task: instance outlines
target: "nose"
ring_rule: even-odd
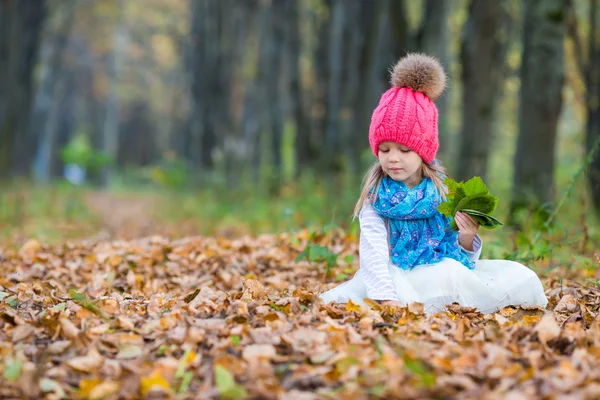
[[[389,159],[388,159],[390,163],[395,163],[399,162],[400,156],[399,157],[399,152],[395,151],[396,150],[391,150],[390,153]]]

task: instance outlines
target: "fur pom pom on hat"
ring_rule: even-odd
[[[408,147],[419,154],[426,163],[431,163],[435,158],[439,147],[438,132],[438,111],[433,101],[441,95],[446,86],[447,79],[443,67],[435,58],[425,54],[413,53],[400,59],[394,66],[391,72],[390,82],[392,87],[383,94],[378,105],[372,115],[369,133],[369,141],[373,152],[377,157],[379,144],[385,141],[392,141]]]

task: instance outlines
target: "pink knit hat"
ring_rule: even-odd
[[[392,87],[383,94],[378,105],[373,112],[369,132],[369,141],[373,153],[377,158],[379,143],[386,141],[392,141],[408,147],[417,153],[427,163],[431,163],[435,158],[439,146],[438,135],[438,110],[433,102],[444,90],[446,83],[446,75],[440,63],[433,57],[423,54],[413,53],[401,58],[393,68],[390,79]]]

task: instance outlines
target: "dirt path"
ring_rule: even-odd
[[[128,194],[118,194],[98,191],[100,192],[92,192],[86,195],[85,201],[90,210],[98,216],[103,234],[111,238],[130,239],[138,237],[147,236],[155,233],[156,226],[154,211],[157,204],[156,200],[145,196]]]

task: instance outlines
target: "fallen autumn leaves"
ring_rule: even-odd
[[[231,398],[303,399],[324,398],[551,398],[560,394],[567,398],[600,398],[600,289],[567,280],[557,281],[558,272],[544,280],[550,300],[548,311],[507,308],[489,316],[455,305],[446,313],[426,317],[418,303],[401,309],[372,305],[370,309],[353,304],[332,306],[318,300],[317,294],[326,288],[321,266],[293,260],[307,243],[305,234],[238,239],[192,238],[170,241],[159,236],[136,241],[75,242],[49,248],[30,240],[20,251],[0,250],[0,369],[2,398]],[[339,233],[321,238],[337,255],[356,255],[356,241]],[[350,256],[333,270],[333,275],[353,272]],[[329,287],[337,282],[328,279]]]

